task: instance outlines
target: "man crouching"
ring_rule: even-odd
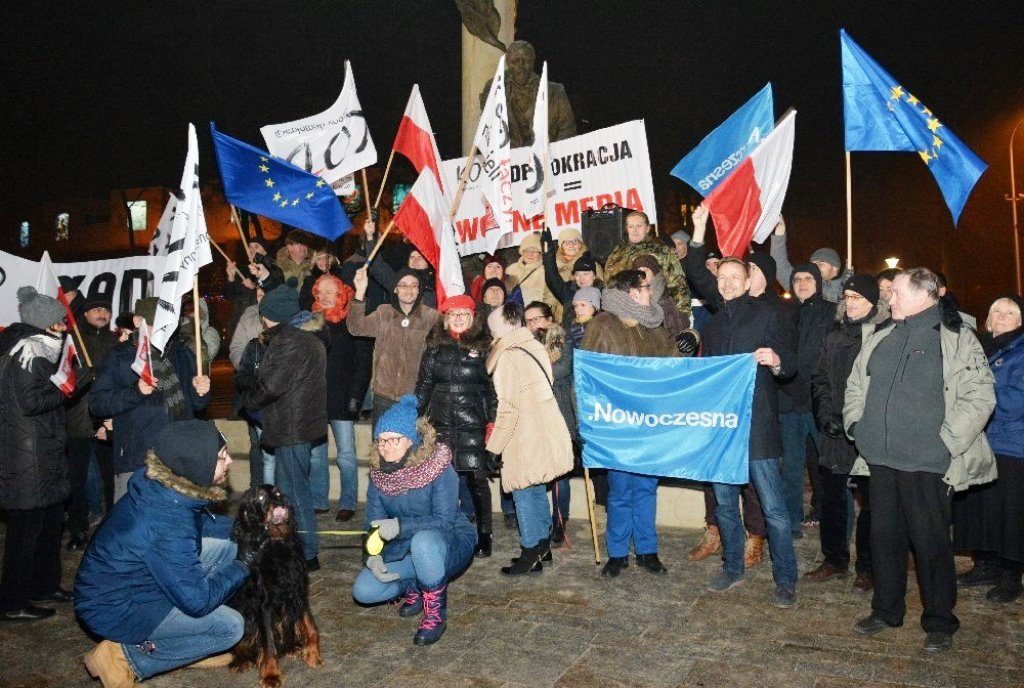
[[[146,458],[146,464],[130,477],[127,495],[116,503],[85,552],[75,582],[75,611],[86,627],[104,640],[85,656],[86,668],[108,688],[131,688],[136,682],[229,650],[242,637],[244,623],[241,614],[223,604],[244,582],[260,551],[246,552],[244,560],[236,559],[237,547],[230,539],[231,518],[209,513],[210,502],[223,500],[230,457],[223,437],[211,421],[188,420],[172,423],[161,430]],[[230,656],[213,663],[226,666]]]

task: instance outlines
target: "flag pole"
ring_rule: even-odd
[[[852,221],[852,186],[851,163],[851,153],[847,150],[845,153],[845,171],[846,193],[847,236],[847,268],[852,269],[853,234]]]
[[[193,322],[194,326],[197,375],[203,375],[202,360],[201,337],[200,326],[201,314],[199,298],[198,281],[198,274],[194,276],[193,291]]]
[[[464,189],[466,183],[468,179],[469,170],[472,163],[478,150],[477,145],[474,143],[470,153],[467,157],[465,166],[458,185],[451,208],[449,218],[449,222],[453,219],[458,209]]]
[[[76,321],[72,320],[72,329],[74,334],[77,339],[83,358],[84,357],[86,365],[91,368],[93,364],[92,363]]]
[[[365,205],[368,215],[368,219],[372,219],[370,202],[370,198],[367,179],[366,168],[362,168],[361,172],[363,189],[365,200]]]
[[[594,549],[595,565],[600,565],[600,551],[597,534],[594,505],[594,497],[593,488],[590,477],[589,468],[584,467],[584,479],[587,497],[588,510]]]
[[[380,187],[373,206],[374,208],[378,207],[381,200],[385,185],[393,160],[395,152],[393,147],[391,151],[380,185]]]
[[[242,247],[246,254],[248,260],[251,262],[253,257],[249,250],[248,241],[247,237],[244,235],[241,223],[235,206],[230,204],[231,214],[231,221],[235,224],[242,243]],[[227,259],[226,254],[224,259]]]
[[[384,240],[396,223],[394,217],[393,217],[380,237],[377,243],[366,260],[366,266],[370,263],[383,245]]]
[[[207,237],[210,243],[223,257],[228,263],[233,262],[227,255],[224,251],[211,237]]]

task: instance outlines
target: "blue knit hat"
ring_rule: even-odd
[[[391,432],[400,434],[410,439],[414,447],[418,447],[422,442],[422,438],[416,428],[417,418],[417,397],[411,393],[402,397],[392,406],[380,416],[374,429],[374,439],[384,432]]]

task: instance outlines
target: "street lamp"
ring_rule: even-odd
[[[1019,295],[1022,291],[1021,280],[1021,257],[1018,218],[1017,205],[1018,200],[1024,199],[1024,194],[1018,195],[1015,184],[1014,154],[1013,145],[1015,134],[1024,122],[1024,118],[1021,118],[1015,126],[1011,134],[1009,148],[1011,194],[1005,198],[1011,202],[1012,212],[1014,246],[1015,258],[1015,266],[1016,290]]]
[[[898,266],[900,259],[897,257],[891,257],[883,259],[888,269],[894,269],[898,268]]]

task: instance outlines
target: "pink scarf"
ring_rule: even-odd
[[[425,487],[435,480],[446,468],[452,464],[452,452],[447,445],[438,442],[432,455],[424,462],[415,466],[401,469],[392,473],[387,473],[378,469],[371,469],[369,473],[371,479],[376,486],[384,495],[393,496],[407,492],[412,489]]]

